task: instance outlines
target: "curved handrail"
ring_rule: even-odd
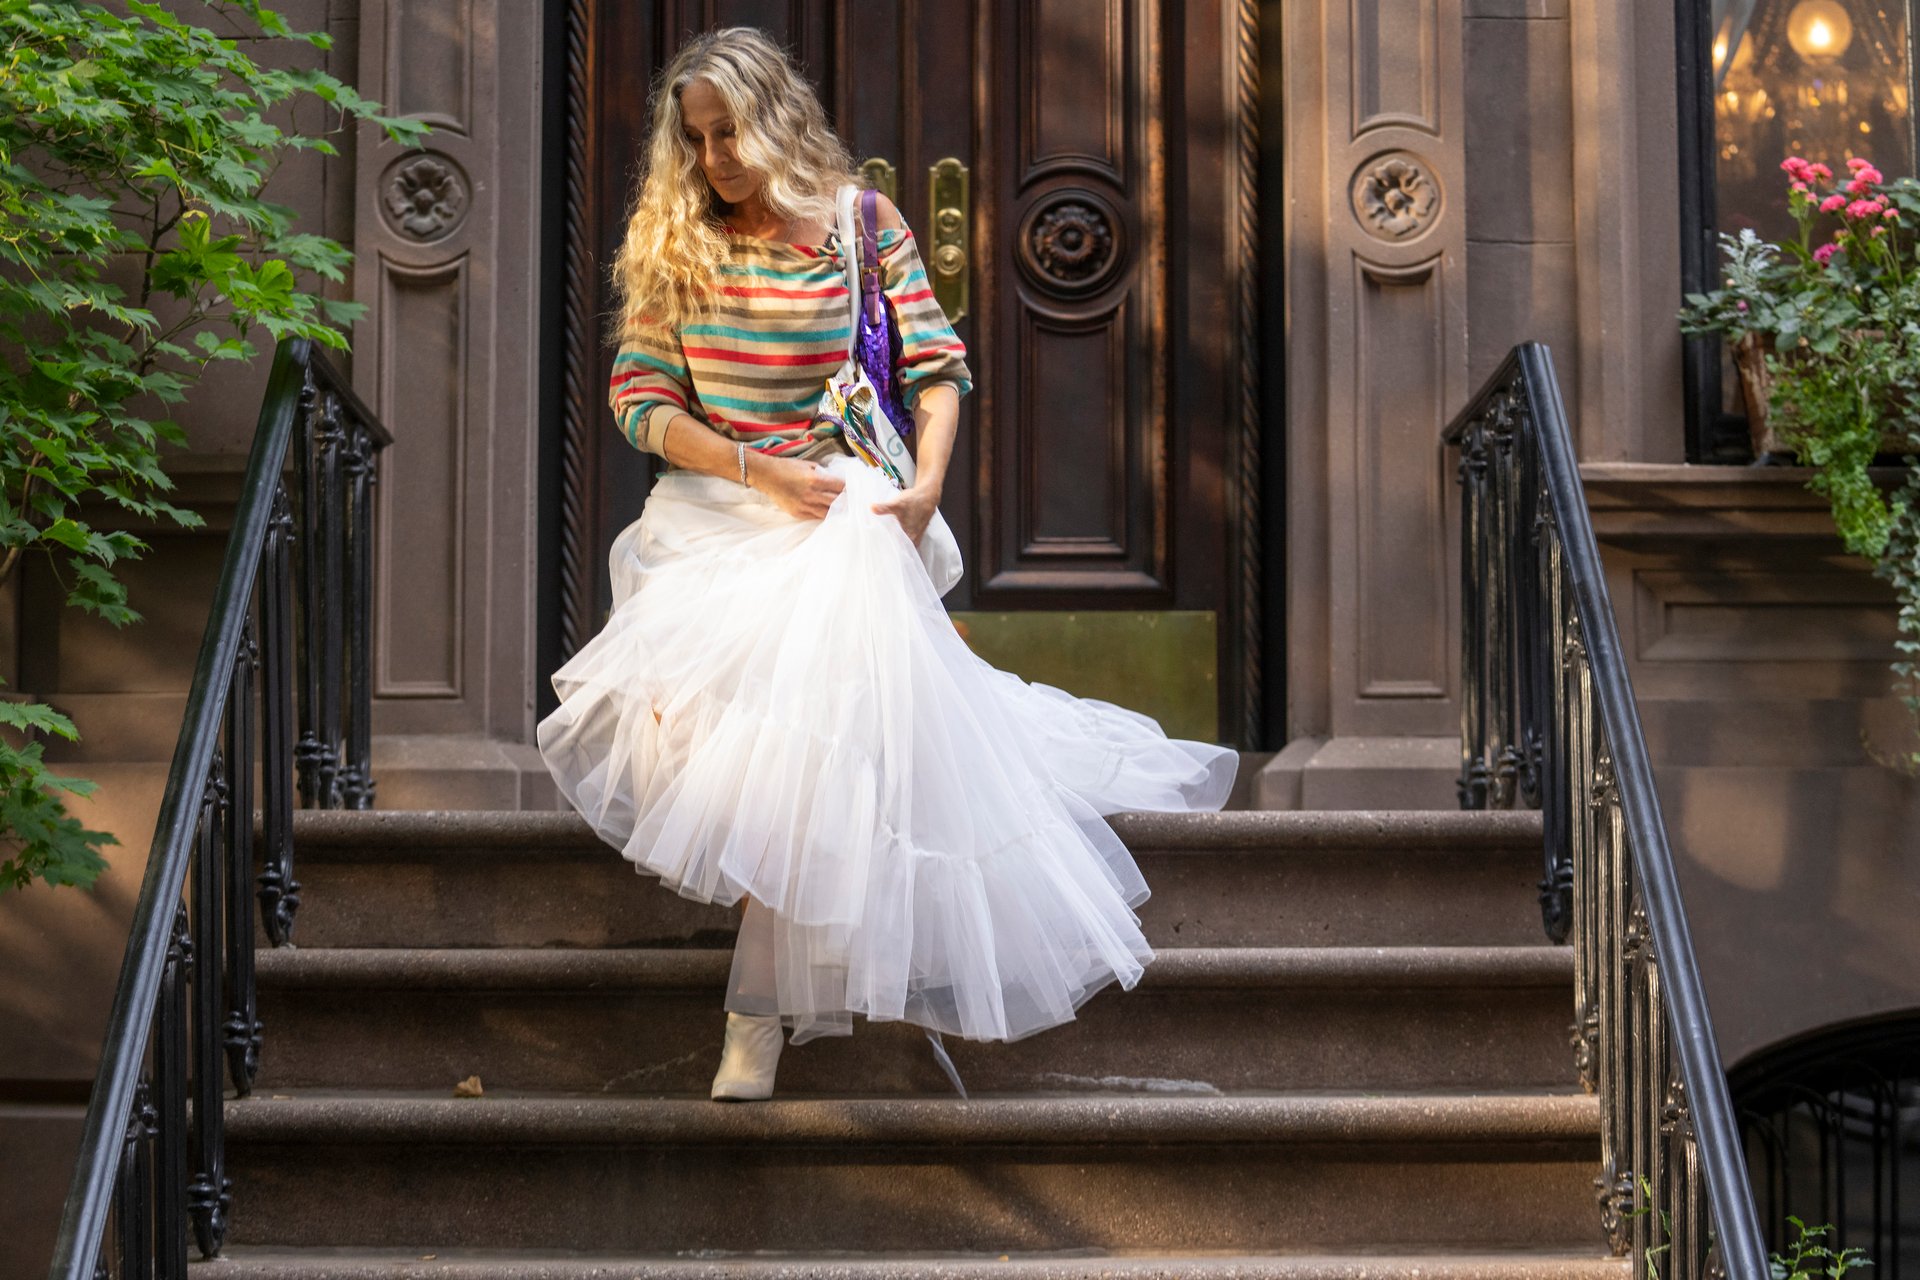
[[[1633,694],[1549,350],[1537,341],[1518,344],[1443,434],[1461,450],[1463,647],[1461,806],[1504,808],[1527,802],[1543,809],[1546,866],[1541,888],[1544,922],[1555,942],[1573,937],[1576,972],[1576,1053],[1584,1085],[1599,1094],[1603,1111],[1601,1217],[1613,1246],[1659,1262],[1661,1275],[1723,1274],[1737,1280],[1768,1280],[1770,1270]],[[1718,1232],[1704,1231],[1703,1207]]]
[[[309,339],[288,338],[277,344],[222,565],[159,811],[49,1273],[56,1280],[93,1280],[113,1210],[119,1251],[154,1255],[160,1273],[185,1275],[188,1219],[204,1256],[216,1254],[224,1240],[229,1196],[224,1170],[222,1056],[241,1096],[250,1090],[260,1044],[252,981],[254,675],[260,674],[266,850],[258,884],[272,941],[285,942],[297,900],[289,838],[294,780],[296,744],[288,705],[295,665],[312,665],[334,599],[322,594],[331,584],[352,597],[370,582],[370,488],[375,457],[392,439]],[[354,677],[342,714],[354,731],[342,750],[337,736],[314,727],[319,712],[342,701],[341,685],[321,686],[299,716],[308,756],[365,773],[365,626],[345,640]],[[291,453],[300,482],[305,643],[295,647],[290,550],[296,526],[283,473]],[[325,805],[369,802],[371,793],[305,786]],[[188,1047],[187,986],[193,987],[192,1046]],[[196,1094],[191,1131],[186,1110],[189,1088]],[[315,506],[315,493],[348,516]]]

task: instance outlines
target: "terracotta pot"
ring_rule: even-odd
[[[1770,396],[1773,379],[1765,365],[1765,355],[1776,350],[1771,335],[1748,333],[1732,344],[1731,348],[1748,420],[1751,447],[1756,462],[1766,461],[1770,456],[1796,458],[1796,450],[1781,439],[1770,418]],[[1898,455],[1913,451],[1904,433],[1897,429],[1882,434],[1879,453]],[[1907,409],[1906,397],[1900,396],[1887,407]],[[1881,330],[1863,330],[1852,336],[1881,337]]]

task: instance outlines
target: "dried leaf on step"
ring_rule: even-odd
[[[458,1097],[477,1097],[482,1095],[483,1091],[480,1077],[476,1074],[469,1076],[454,1086],[454,1095]]]

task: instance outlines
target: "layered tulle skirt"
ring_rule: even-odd
[[[850,1030],[854,1012],[975,1039],[1014,1040],[1062,1022],[1109,981],[1131,989],[1153,957],[1134,910],[1149,894],[1137,866],[1101,815],[1127,810],[1216,810],[1224,804],[1238,761],[1232,749],[1170,738],[1146,715],[1022,680],[976,657],[953,626],[898,520],[870,509],[895,491],[870,467],[845,456],[825,464],[847,484],[823,520],[796,520],[733,480],[670,471],[610,550],[614,607],[604,628],[551,677],[560,703],[537,727],[537,744],[563,794],[607,843],[684,896],[716,904],[755,899],[743,923],[728,1008],[782,1015],[796,1041]]]

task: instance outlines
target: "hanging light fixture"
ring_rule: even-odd
[[[1788,43],[1809,67],[1820,70],[1832,67],[1850,46],[1853,35],[1853,21],[1845,8],[1835,0],[1799,0],[1789,12],[1786,25]]]

